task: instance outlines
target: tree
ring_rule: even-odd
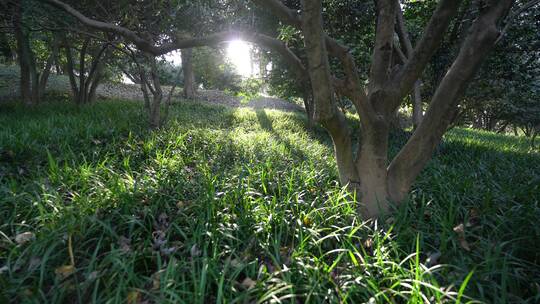
[[[39,61],[31,43],[31,26],[33,14],[32,10],[39,9],[32,6],[29,1],[8,1],[6,5],[6,11],[11,13],[11,22],[16,42],[17,56],[20,68],[20,82],[21,98],[24,104],[38,104],[44,93],[53,63],[57,56],[58,50],[57,40],[53,37],[47,36],[46,34],[42,35],[42,39],[47,39],[50,46],[50,51],[45,56],[45,61]]]
[[[192,55],[193,51],[191,48],[181,50],[182,65],[184,78],[184,97],[189,99],[193,99],[195,97],[196,91],[197,86],[196,86],[194,70],[192,58],[194,57]]]
[[[462,1],[452,0],[440,0],[420,38],[409,55],[400,64],[395,55],[399,42],[395,41],[395,29],[402,9],[397,0],[377,0],[375,37],[367,85],[361,81],[355,60],[347,47],[326,33],[323,20],[323,6],[320,0],[302,1],[301,14],[277,0],[252,0],[275,14],[284,23],[299,30],[303,33],[307,66],[281,41],[261,34],[230,31],[189,39],[174,39],[157,45],[127,28],[90,19],[58,0],[46,1],[68,12],[88,26],[121,35],[146,52],[160,54],[175,50],[214,44],[224,41],[241,38],[277,52],[285,58],[300,81],[310,86],[314,102],[313,116],[329,133],[333,141],[337,166],[341,183],[348,186],[356,195],[361,204],[359,212],[365,217],[374,217],[389,210],[391,206],[404,201],[415,179],[428,162],[451,122],[466,87],[499,38],[501,25],[513,4],[512,0],[488,0],[482,2],[456,57],[434,92],[424,118],[412,135],[392,161],[388,159],[388,141],[391,120],[405,96],[409,95],[441,42]],[[353,103],[360,117],[360,140],[357,150],[353,151],[353,139],[343,113],[339,109],[336,102],[335,92],[348,97]],[[330,63],[332,57],[341,63],[342,75],[334,75]]]
[[[80,48],[78,56],[78,65],[75,64],[75,58],[73,53],[73,49],[76,44],[73,36],[69,42],[65,35],[62,39],[63,50],[65,50],[66,64],[64,69],[68,74],[71,88],[74,100],[77,104],[83,104],[93,102],[95,98],[96,91],[104,75],[105,63],[110,52],[110,47],[112,43],[105,37],[100,41],[89,36],[83,37],[80,43]]]
[[[354,61],[347,48],[327,35],[323,29],[322,6],[320,1],[304,1],[302,18],[277,1],[257,1],[273,10],[283,21],[302,29],[308,58],[310,76],[315,98],[315,117],[329,132],[333,139],[337,163],[341,182],[355,190],[364,204],[362,212],[365,216],[375,216],[389,209],[390,203],[403,201],[416,177],[429,160],[436,146],[440,141],[450,122],[465,87],[495,43],[499,34],[497,24],[506,15],[513,1],[491,1],[487,3],[469,30],[469,34],[452,66],[437,88],[424,119],[398,154],[388,165],[388,137],[390,120],[405,95],[409,94],[438,46],[450,22],[459,8],[460,1],[449,1],[441,0],[423,34],[406,63],[400,66],[392,66],[396,17],[401,8],[396,1],[378,1],[376,35],[368,86],[364,88],[360,82]],[[346,77],[336,88],[352,99],[361,118],[361,141],[355,156],[352,150],[352,141],[342,113],[337,109],[332,87],[333,79],[330,69],[329,54],[338,58],[342,62]]]

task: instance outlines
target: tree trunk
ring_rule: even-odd
[[[148,111],[150,111],[150,101],[148,89],[148,80],[146,76],[146,72],[139,65],[139,73],[141,90],[143,94],[144,102],[144,108]]]
[[[53,42],[53,48],[51,53],[47,61],[43,71],[39,80],[39,86],[38,91],[39,99],[41,100],[45,92],[49,76],[50,76],[51,69],[55,59],[57,56],[57,49],[56,44],[57,43]]]
[[[73,99],[76,103],[79,90],[77,82],[75,75],[73,59],[73,55],[71,49],[71,47],[67,41],[67,39],[64,39],[63,43],[64,43],[65,54],[66,58],[66,67],[64,68],[67,73],[69,77],[70,84],[73,97]]]
[[[370,126],[364,125],[361,132],[361,141],[356,162],[356,166],[360,180],[361,185],[360,190],[361,214],[367,217],[373,217],[386,212],[390,209],[390,197],[387,178],[388,152],[388,144],[389,126],[383,122],[378,122]]]
[[[87,49],[92,38],[86,38],[83,42],[79,56],[79,91],[77,92],[76,101],[77,104],[82,104],[86,103],[87,94],[88,86],[86,79],[86,66],[85,68],[86,61],[86,57]]]
[[[17,44],[17,55],[20,67],[20,89],[22,102],[28,105],[32,104],[32,83],[31,67],[29,49],[29,38],[22,22],[22,5],[16,5],[13,15],[13,24],[15,36]]]
[[[190,99],[195,98],[196,92],[196,87],[195,78],[192,60],[192,49],[181,49],[182,66],[184,75],[184,97]]]
[[[419,126],[422,121],[423,115],[422,103],[422,99],[420,87],[421,84],[420,81],[417,81],[414,86],[413,99],[413,128],[415,129]]]
[[[153,94],[152,103],[150,109],[150,124],[151,128],[155,129],[160,127],[162,122],[161,117],[161,112],[162,90],[157,69],[156,61],[155,57],[149,55],[151,72],[150,72],[153,85]]]
[[[304,90],[303,99],[305,109],[308,120],[308,127],[311,128],[314,126],[313,115],[313,101],[310,93],[308,90]]]

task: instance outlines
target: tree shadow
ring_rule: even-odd
[[[297,156],[301,159],[307,159],[306,153],[300,149],[293,144],[289,139],[285,138],[278,132],[273,128],[273,124],[271,120],[266,113],[266,110],[262,109],[255,109],[256,116],[260,125],[262,129],[270,133],[277,140],[281,143],[293,154]]]

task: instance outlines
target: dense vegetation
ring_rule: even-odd
[[[149,132],[144,112],[138,103],[119,101],[100,102],[91,106],[78,107],[64,100],[29,108],[16,104],[0,104],[0,226],[0,302],[79,302],[177,303],[336,302],[464,302],[475,300],[491,303],[538,303],[539,299],[540,256],[538,252],[540,207],[540,155],[529,148],[526,138],[456,128],[446,135],[435,156],[414,187],[410,201],[394,213],[376,221],[360,222],[353,199],[337,186],[330,138],[319,127],[306,132],[306,120],[299,114],[268,110],[236,109],[192,103],[172,105],[168,127]],[[395,153],[408,137],[408,132],[391,135],[391,154]]]
[[[540,156],[534,142],[540,131],[540,0],[141,0],[137,1],[1,0],[0,5],[0,271],[0,303],[526,303],[540,303]]]

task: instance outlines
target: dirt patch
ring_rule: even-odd
[[[171,102],[195,102],[202,101],[207,103],[223,105],[233,107],[249,107],[257,109],[262,108],[277,109],[289,111],[303,111],[303,107],[293,103],[278,98],[268,97],[258,97],[246,102],[239,98],[218,90],[199,90],[197,94],[197,98],[193,100],[187,100],[182,97],[182,89],[177,88]],[[104,98],[113,98],[133,100],[143,100],[143,95],[138,85],[126,84],[114,84],[108,83],[100,85],[97,92],[98,96]],[[165,96],[169,95],[170,87],[164,85],[163,90]]]

